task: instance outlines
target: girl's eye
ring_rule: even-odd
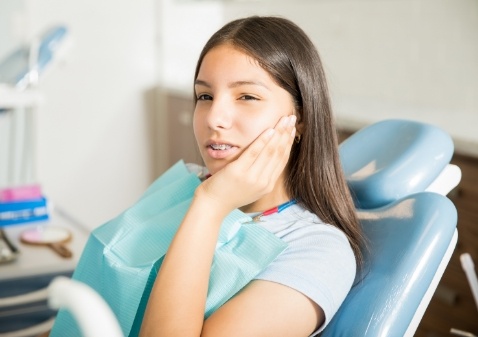
[[[244,95],[240,97],[240,100],[259,100],[255,97],[250,95]]]
[[[197,100],[212,100],[212,96],[207,94],[201,94],[197,96]]]

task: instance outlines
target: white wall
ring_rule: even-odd
[[[24,2],[20,0],[2,0],[0,4],[0,61],[7,56],[25,40],[26,36],[26,28]]]
[[[197,2],[185,0],[158,0],[161,6],[158,12],[159,16],[157,27],[159,33],[160,43],[160,61],[159,69],[160,81],[163,86],[169,89],[192,94],[194,72],[197,59],[203,46],[212,34],[224,24],[224,4],[219,1],[197,1]]]
[[[27,0],[27,11],[32,32],[40,32],[51,25],[64,22],[70,29],[73,46],[67,53],[67,63],[55,65],[40,83],[46,101],[39,109],[37,119],[38,129],[37,133],[38,177],[50,199],[92,229],[115,216],[135,201],[153,179],[153,158],[152,130],[149,122],[153,112],[152,100],[146,98],[157,82],[156,53],[156,5],[154,0],[119,1],[113,0],[92,1],[54,0]]]
[[[453,136],[458,151],[478,156],[478,81],[478,2],[474,0],[360,0],[274,1],[270,0],[261,2],[239,1],[220,2],[223,11],[219,11],[221,25],[235,18],[251,15],[280,15],[291,19],[300,25],[310,36],[318,48],[326,68],[339,124],[354,129],[384,118],[409,118],[430,122],[443,128]],[[172,58],[179,56],[172,52],[174,46],[166,44],[171,56],[164,60],[165,67],[171,72],[190,72],[198,53],[190,53],[172,62]],[[203,40],[204,29],[193,35],[176,31],[174,24],[162,29],[166,35],[180,35],[184,44],[196,46],[198,40]],[[199,15],[188,18],[188,27],[200,27],[205,23],[210,26],[210,15]],[[189,90],[189,82],[176,82],[174,88],[182,86],[185,91]],[[180,20],[179,13],[169,21]],[[175,66],[178,61],[184,62]],[[184,76],[177,76],[182,80]]]

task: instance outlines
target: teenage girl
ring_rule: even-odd
[[[303,31],[289,20],[276,17],[250,17],[230,22],[213,35],[202,50],[196,67],[194,87],[195,96],[194,131],[203,161],[211,176],[197,188],[191,205],[170,246],[153,287],[142,324],[141,336],[169,337],[206,336],[237,337],[260,336],[313,336],[325,327],[339,307],[353,284],[357,267],[362,259],[360,252],[362,236],[351,197],[340,166],[337,139],[325,77],[317,50]],[[221,222],[236,207],[254,217],[256,221],[288,244],[288,248],[248,285],[204,321],[204,313],[211,265]]]

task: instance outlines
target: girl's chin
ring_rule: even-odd
[[[209,174],[213,175],[222,169],[225,165],[220,166],[220,167],[216,165],[212,166],[214,167],[207,167]]]
[[[222,169],[230,163],[236,160],[240,154],[238,152],[235,156],[230,156],[226,159],[214,159],[207,156],[202,156],[206,158],[207,159],[203,161],[205,162],[205,165],[211,175],[215,174],[216,173]]]
[[[206,167],[209,173],[210,174],[212,175],[216,173],[225,167],[229,162],[225,162],[219,163],[215,162],[217,163],[206,163]]]

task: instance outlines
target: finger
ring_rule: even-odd
[[[275,128],[276,132],[269,142],[265,146],[262,151],[263,153],[254,163],[259,167],[264,167],[267,165],[273,167],[277,167],[277,165],[281,159],[288,156],[292,144],[291,139],[291,133],[294,128],[295,124],[295,116],[284,116],[277,124]]]
[[[270,161],[271,165],[271,171],[270,175],[271,179],[275,181],[281,174],[284,170],[289,160],[294,139],[295,133],[295,125],[290,132],[288,128],[283,134],[280,140],[277,150],[276,158]],[[275,161],[275,164],[272,163]]]
[[[238,159],[237,162],[241,162],[241,164],[245,169],[249,169],[254,163],[260,155],[264,148],[274,137],[276,133],[276,129],[267,129],[254,141],[248,147]]]
[[[295,123],[296,119],[295,116],[284,116],[277,124],[275,128],[276,131],[269,141],[263,148],[251,167],[251,173],[254,174],[260,175],[272,180],[280,175],[287,162],[293,142],[293,137],[292,135],[295,129]]]
[[[282,158],[279,158],[279,164],[273,166],[273,171],[271,174],[271,179],[276,180],[281,175],[285,168],[289,160],[293,143],[294,142],[295,130],[295,126],[293,130],[293,131],[286,136],[286,142],[285,149],[282,153]]]
[[[291,123],[283,133],[279,141],[277,148],[278,148],[276,161],[278,161],[276,165],[272,166],[273,170],[272,175],[278,177],[282,172],[287,164],[290,156],[296,130],[295,127],[295,118],[289,123]]]
[[[296,131],[296,126],[295,128],[296,120],[296,116],[291,116],[288,122],[287,126],[282,134],[278,147],[283,149],[282,156],[279,160],[282,164],[282,169],[280,169],[280,166],[276,166],[278,170],[282,171],[289,159]]]
[[[291,130],[295,128],[296,116],[283,116],[277,123],[274,128],[264,131],[244,152],[235,163],[235,167],[241,171],[247,170],[248,175],[251,179],[263,182],[272,180],[271,174],[278,169],[281,173],[286,162],[282,164],[279,159],[288,158],[292,144],[291,137]],[[278,177],[278,174],[273,175]]]

